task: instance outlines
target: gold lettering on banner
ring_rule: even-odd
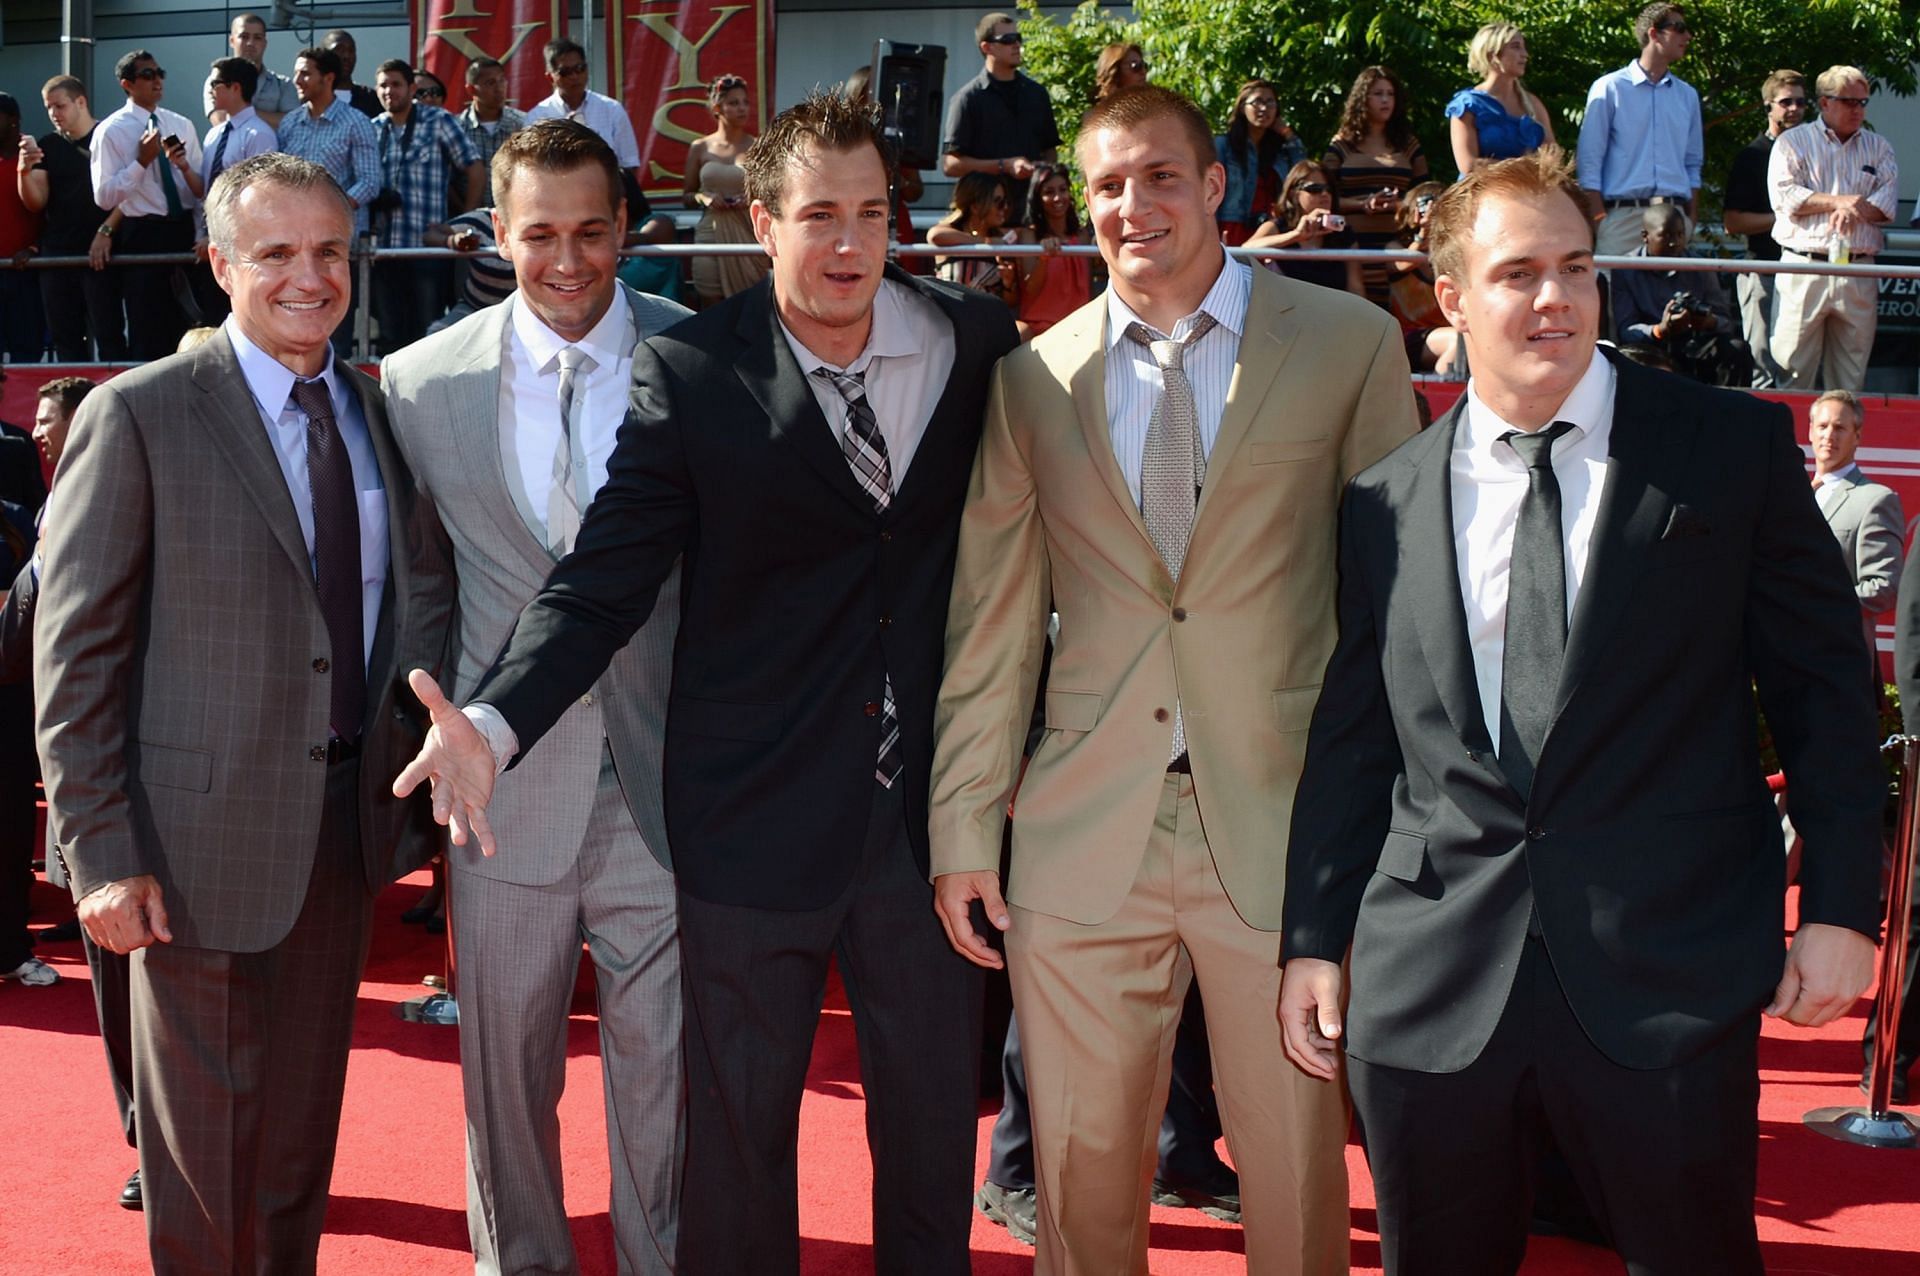
[[[505,63],[512,59],[514,55],[525,43],[532,32],[543,27],[545,22],[516,23],[513,29],[514,37],[506,51],[498,54],[489,53],[467,33],[478,28],[434,28],[429,31],[429,37],[436,37],[446,42],[471,61],[492,58]]]
[[[704,34],[692,41],[674,26],[667,13],[637,14],[632,18],[668,44],[678,55],[679,79],[667,86],[669,90],[704,87],[704,80],[700,72],[699,59],[701,51],[735,15],[750,11],[751,5],[718,6],[713,10],[714,21]],[[691,134],[684,140],[693,141],[700,134]]]
[[[462,18],[487,18],[491,15],[480,10],[477,6],[477,0],[453,0],[452,4],[445,13],[439,15],[442,20]]]

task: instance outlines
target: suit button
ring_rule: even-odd
[[[878,620],[879,628],[884,629],[890,628],[893,622],[891,617],[887,615],[883,615]]]
[[[1467,759],[1471,762],[1479,762],[1479,756],[1475,751],[1469,750],[1466,754]]]
[[[890,543],[894,538],[892,531],[882,530],[879,534],[879,540],[883,543]]]
[[[323,745],[317,745],[310,748],[310,759],[319,762],[325,762],[327,757],[327,748]]]
[[[591,707],[594,702],[592,693],[590,692],[583,695],[580,703],[585,706]]]
[[[1170,713],[1164,708],[1157,708],[1153,714],[1155,722],[1164,723],[1170,719]]]
[[[863,712],[866,717],[874,717],[878,715],[881,710],[880,702],[870,701],[863,704]]]
[[[1171,613],[1171,618],[1176,622],[1183,622],[1189,617],[1186,609],[1179,607],[1174,607]]]
[[[314,672],[323,674],[328,672],[330,667],[329,661],[324,657],[318,657],[313,660],[312,664],[312,668]]]
[[[1538,826],[1533,826],[1526,829],[1526,838],[1531,841],[1538,841],[1543,840],[1548,836],[1548,832],[1545,828]]]

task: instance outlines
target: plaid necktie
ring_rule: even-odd
[[[873,502],[876,514],[886,514],[891,504],[891,479],[889,453],[864,388],[864,374],[837,371],[824,366],[815,369],[813,374],[831,383],[841,396],[847,408],[846,427],[842,437],[842,451],[858,483]],[[889,674],[884,681],[881,711],[881,741],[877,754],[875,778],[883,787],[890,789],[904,770],[899,721]]]
[[[597,368],[597,363],[589,354],[575,346],[565,346],[559,353],[559,402],[561,429],[554,453],[548,502],[548,546],[558,559],[573,548],[584,512],[577,485],[585,476],[576,472],[575,445],[580,428],[576,416],[578,402],[576,377],[581,374],[589,374]]]
[[[1202,311],[1183,340],[1162,339],[1143,322],[1129,324],[1126,336],[1147,348],[1162,374],[1162,391],[1153,408],[1142,459],[1141,496],[1143,518],[1151,540],[1177,585],[1189,544],[1206,463],[1192,388],[1183,364],[1185,350],[1216,327],[1216,319]],[[1187,751],[1183,715],[1176,701],[1170,759],[1176,760]]]
[[[150,124],[158,131],[162,131],[162,148],[154,161],[157,165],[169,216],[179,217],[184,210],[174,175],[174,166],[166,148],[160,119],[156,113],[150,112]]]
[[[330,721],[334,735],[345,742],[358,740],[365,705],[364,618],[358,501],[350,460],[336,422],[330,397],[323,380],[295,381],[291,398],[307,419],[307,458],[312,510],[317,591],[332,653]]]

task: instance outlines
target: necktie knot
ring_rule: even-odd
[[[296,380],[293,385],[291,395],[296,407],[309,418],[310,423],[321,418],[332,419],[333,411],[330,395],[324,381],[318,378],[310,380]]]
[[[1527,467],[1531,470],[1551,469],[1552,446],[1561,438],[1576,428],[1572,422],[1556,421],[1542,429],[1532,432],[1513,430],[1502,435],[1501,440],[1508,443]]]
[[[584,372],[589,373],[597,369],[597,361],[586,351],[576,346],[563,346],[556,356],[557,365],[562,375]]]
[[[1126,334],[1130,339],[1147,348],[1162,372],[1183,370],[1185,350],[1217,326],[1217,322],[1211,314],[1200,312],[1183,338],[1163,338],[1144,322],[1136,321],[1129,324]]]

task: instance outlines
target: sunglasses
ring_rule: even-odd
[[[1808,103],[1808,98],[1803,97],[1786,97],[1775,99],[1774,105],[1784,107],[1791,107],[1804,108]]]
[[[446,95],[443,90],[428,88],[415,89],[413,99],[417,101],[444,99]]]
[[[156,67],[145,67],[134,71],[130,78],[136,80],[165,80],[167,74],[164,69]]]
[[[1330,187],[1326,183],[1314,181],[1301,184],[1297,189],[1303,193],[1317,195],[1328,193]]]
[[[1018,33],[1009,33],[989,38],[984,43],[1006,46],[1019,45],[1023,43],[1023,36]]]
[[[1869,97],[1850,97],[1829,95],[1826,100],[1832,101],[1846,107],[1863,109],[1871,102]]]
[[[562,76],[569,76],[585,74],[587,70],[585,63],[559,65],[553,68],[553,73]]]
[[[1691,33],[1688,25],[1682,21],[1672,21],[1658,24],[1653,28],[1658,31],[1670,32],[1676,34],[1687,35]]]

